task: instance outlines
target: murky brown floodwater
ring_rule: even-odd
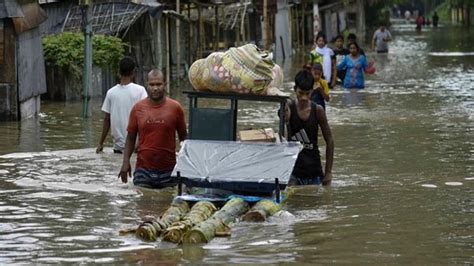
[[[377,73],[367,78],[367,89],[360,91],[344,91],[340,87],[331,92],[332,98],[327,110],[336,145],[332,188],[303,188],[285,207],[295,217],[277,218],[262,224],[237,224],[233,226],[232,237],[216,239],[204,246],[181,247],[166,243],[145,243],[132,236],[118,236],[119,229],[135,225],[143,215],[160,213],[169,203],[174,191],[143,190],[119,183],[116,177],[122,158],[107,149],[105,154],[97,155],[93,151],[101,130],[100,102],[93,103],[95,119],[81,120],[81,104],[42,103],[43,114],[38,120],[0,124],[0,206],[0,263],[121,263],[218,264],[240,263],[263,264],[271,263],[424,264],[474,264],[474,54],[474,32],[456,28],[446,28],[415,34],[413,26],[397,25],[391,30],[395,38],[389,55],[368,54],[376,61]],[[241,106],[242,127],[276,127],[276,106],[248,103]],[[301,64],[296,57],[293,63],[286,63],[289,81]]]

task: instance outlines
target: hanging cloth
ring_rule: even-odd
[[[322,67],[323,65],[323,71],[324,77],[329,83],[331,80],[332,64],[331,57],[333,53],[333,52],[329,47],[328,49],[327,45],[322,48],[321,48],[317,46],[316,48],[316,52],[323,56],[323,62]]]

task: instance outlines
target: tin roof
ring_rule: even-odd
[[[152,0],[143,0],[142,4],[116,2],[112,3],[106,2],[98,3],[94,2],[92,6],[92,29],[95,34],[101,34],[117,36],[117,37],[124,36],[130,27],[142,15],[148,12],[153,16],[160,13],[164,6]],[[84,7],[76,5],[71,7],[64,22],[62,31],[81,31],[83,26]]]
[[[0,19],[11,18],[14,24],[14,27],[17,34],[21,33],[28,30],[36,27],[43,22],[47,18],[44,12],[41,8],[36,0],[23,0],[19,2],[16,0],[0,0]]]
[[[16,1],[6,0],[0,0],[0,19],[6,18],[19,17],[24,17],[24,15],[20,7]]]

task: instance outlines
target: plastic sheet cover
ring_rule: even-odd
[[[265,193],[273,191],[275,187],[275,178],[279,178],[279,183],[283,186],[287,184],[295,162],[300,149],[300,144],[294,142],[277,144],[275,143],[259,143],[224,141],[194,140],[185,140],[182,146],[177,159],[177,163],[171,175],[176,177],[178,170],[183,179],[183,183],[193,186],[217,188],[243,192],[260,192]]]

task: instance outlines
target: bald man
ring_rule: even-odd
[[[182,141],[186,138],[187,134],[184,111],[180,103],[166,96],[165,90],[166,82],[163,73],[155,69],[148,73],[147,87],[148,97],[135,104],[131,111],[127,129],[127,135],[122,166],[119,175],[123,183],[128,183],[128,178],[131,174],[130,158],[138,135],[139,141],[137,152],[137,157],[136,168],[133,175],[133,181],[135,185],[152,188],[162,188],[176,185],[177,182],[170,177],[173,169],[176,163],[176,132],[180,141]]]

